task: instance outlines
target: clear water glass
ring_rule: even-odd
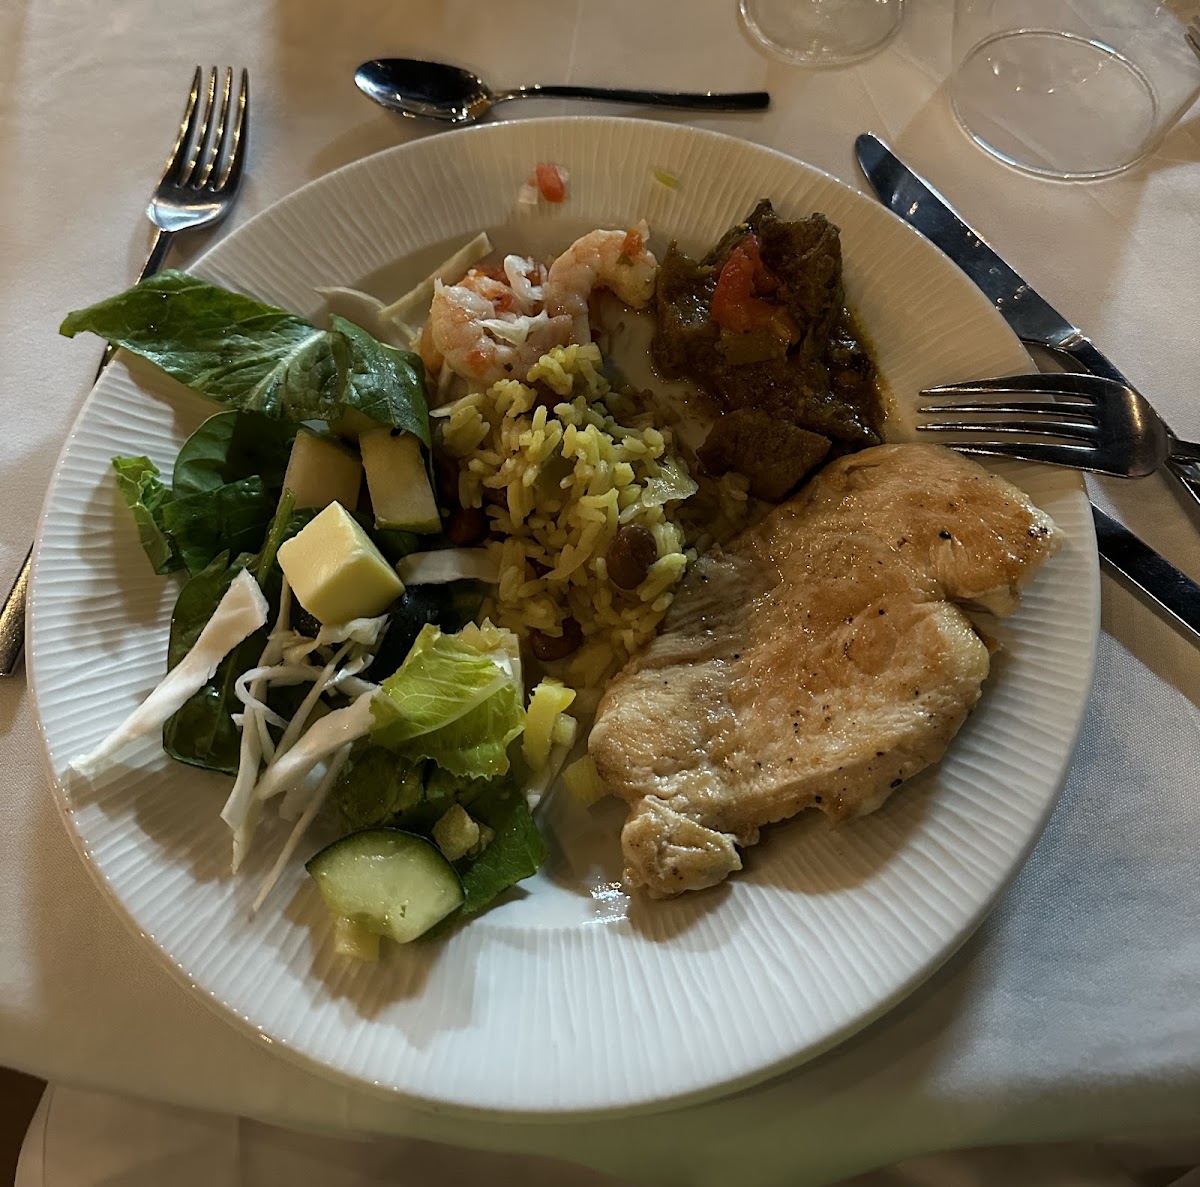
[[[1141,0],[956,0],[953,34],[954,68],[948,88],[953,109],[964,130],[982,147],[1010,165],[1038,175],[1070,179],[1102,178],[1124,170],[1153,150],[1200,94],[1200,61],[1185,40],[1186,18],[1200,10],[1200,2]]]
[[[838,66],[861,60],[883,49],[897,32],[901,21],[903,0],[738,0],[745,27],[770,52],[790,62],[810,66]]]

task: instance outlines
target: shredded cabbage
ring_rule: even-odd
[[[265,624],[269,606],[252,574],[243,569],[235,576],[192,648],[133,712],[92,751],[73,760],[70,767],[88,778],[107,765],[129,744],[160,730],[164,724],[187,700],[210,680],[220,663],[231,650]]]
[[[487,548],[450,548],[426,552],[411,553],[401,558],[395,567],[405,587],[425,584],[438,584],[465,579],[494,584],[499,582],[499,556]]]

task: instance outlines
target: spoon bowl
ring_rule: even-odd
[[[770,96],[765,92],[716,93],[666,92],[566,85],[532,85],[494,92],[479,77],[469,71],[444,63],[402,58],[371,59],[358,67],[354,77],[356,85],[368,98],[407,117],[432,119],[457,124],[475,123],[484,118],[495,104],[513,99],[535,97],[579,98],[707,111],[746,111],[767,109]]]
[[[434,119],[452,123],[472,123],[484,118],[496,101],[491,91],[477,75],[449,64],[411,59],[374,59],[361,64],[355,72],[355,83],[366,96],[385,107],[410,117]]]

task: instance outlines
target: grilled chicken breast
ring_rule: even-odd
[[[588,748],[605,783],[631,806],[622,834],[626,881],[658,898],[713,885],[742,866],[737,847],[756,843],[760,827],[814,806],[839,821],[874,811],[902,781],[939,759],[978,698],[989,669],[989,652],[960,605],[1006,614],[1017,607],[1021,587],[1060,543],[1059,529],[1020,490],[968,459],[939,446],[884,445],[842,457],[825,468],[803,491],[724,547],[700,557],[682,585],[658,637],[613,680],[599,706]]]

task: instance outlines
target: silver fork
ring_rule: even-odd
[[[973,381],[924,389],[920,395],[940,402],[920,406],[919,413],[943,417],[917,425],[919,431],[939,433],[944,443],[964,452],[1042,462],[1130,478],[1146,477],[1170,461],[1200,465],[1200,445],[1177,439],[1147,401],[1130,386],[1104,377],[1075,373],[1045,374],[1039,373]]]
[[[160,269],[175,233],[215,225],[227,215],[236,197],[243,172],[248,134],[248,72],[243,68],[236,96],[233,91],[233,69],[226,68],[222,85],[218,68],[210,69],[206,84],[203,69],[196,67],[176,141],[168,157],[164,171],[145,211],[156,230],[147,259],[137,278],[139,282]],[[32,544],[0,612],[0,677],[13,675],[24,646],[26,600],[32,550]],[[105,352],[95,377],[99,378],[115,351],[111,346]]]
[[[233,69],[226,68],[218,106],[218,68],[211,68],[205,85],[201,66],[195,72],[178,134],[160,179],[147,206],[146,215],[156,229],[147,259],[137,278],[138,283],[161,268],[175,233],[212,226],[224,219],[237,196],[244,166],[248,124],[248,72],[243,68],[236,98],[232,94]],[[97,373],[97,379],[115,352],[115,347],[107,347]]]

